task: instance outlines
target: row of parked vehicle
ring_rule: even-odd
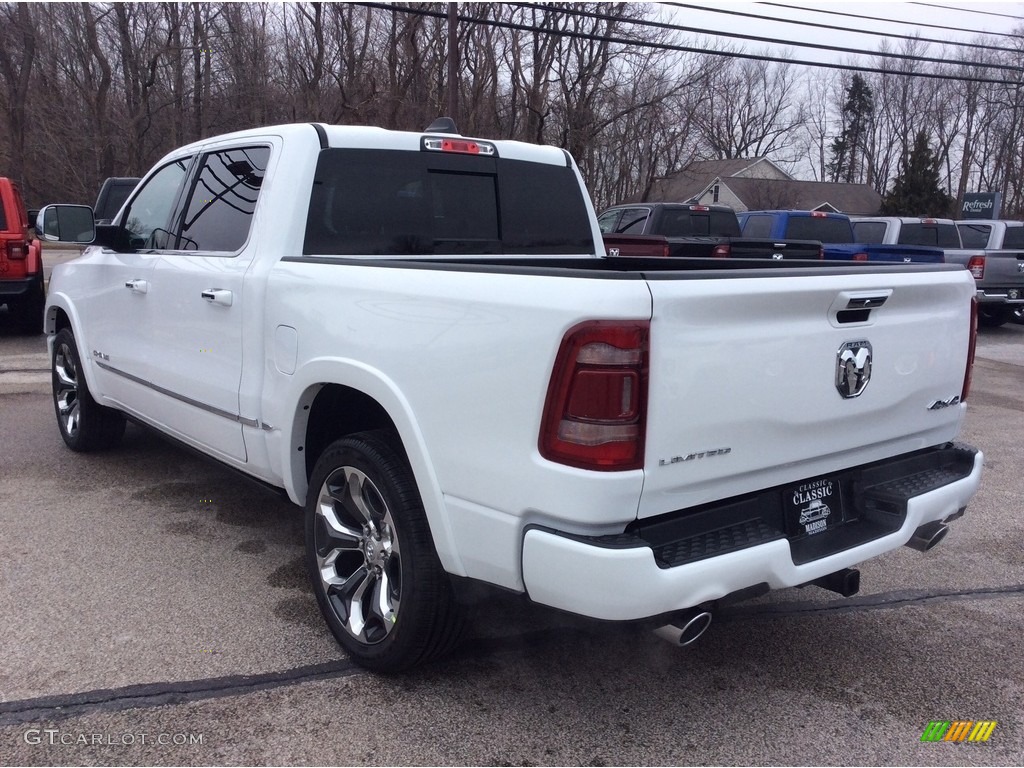
[[[852,217],[834,212],[781,210],[736,212],[726,206],[660,202],[612,206],[600,215],[599,223],[608,253],[625,256],[722,257],[786,260],[811,258],[863,262],[919,263],[959,263],[969,270],[976,280],[980,323],[996,327],[1012,320],[1024,323],[1024,221],[954,220],[916,217]]]

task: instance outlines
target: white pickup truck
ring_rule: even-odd
[[[73,451],[115,446],[129,417],[283,491],[305,509],[307,561],[314,590],[329,627],[347,652],[371,670],[402,670],[445,652],[459,640],[468,596],[485,584],[524,594],[537,603],[603,620],[646,620],[679,645],[697,639],[718,605],[778,588],[815,583],[847,595],[858,590],[857,563],[906,544],[925,550],[940,540],[980,486],[982,454],[955,441],[964,416],[974,355],[974,280],[962,267],[607,258],[593,208],[576,165],[562,149],[461,137],[444,120],[421,133],[311,124],[256,129],[201,141],[171,153],[146,175],[111,225],[96,227],[87,206],[47,206],[38,216],[45,239],[93,242],[80,258],[54,270],[45,316],[53,369],[53,399],[60,434]]]

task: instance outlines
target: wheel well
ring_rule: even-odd
[[[55,308],[52,310],[53,314],[53,333],[57,333],[64,328],[71,328],[71,323],[69,317],[61,308]]]
[[[385,410],[376,400],[357,390],[337,384],[327,384],[319,391],[309,408],[304,446],[306,479],[310,479],[316,461],[330,443],[347,435],[362,431],[382,429],[396,436],[394,447],[403,452],[401,443],[397,438],[397,430],[392,420]]]

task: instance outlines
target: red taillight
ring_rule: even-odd
[[[822,245],[819,249],[819,257],[818,255],[819,260],[824,260],[825,256],[825,250],[823,246]]]
[[[662,256],[667,259],[671,254],[670,245],[666,239],[662,247]]]
[[[688,208],[692,211],[705,212],[711,210],[707,206],[699,205],[692,205]]]
[[[852,260],[859,262],[864,262],[868,261],[868,254],[865,252],[858,252],[853,255]]]
[[[972,297],[971,306],[970,331],[969,343],[967,361],[962,391],[960,401],[965,402],[968,397],[972,381],[973,367],[975,358],[978,327],[978,303],[976,297]]]
[[[7,257],[11,260],[23,260],[26,258],[27,252],[26,244],[21,242],[7,242]]]
[[[729,257],[731,252],[731,248],[730,244],[720,244],[715,246],[712,252],[712,257],[718,257],[722,258]]]
[[[642,468],[645,433],[649,331],[649,321],[589,321],[576,326],[568,331],[562,341],[550,380],[541,427],[539,446],[541,455],[548,460],[586,469],[605,471],[637,469]]]
[[[970,257],[968,264],[968,268],[974,278],[980,280],[984,278],[985,266],[985,255],[975,255]]]
[[[813,211],[809,214],[814,218],[827,218],[827,213],[819,211]]]

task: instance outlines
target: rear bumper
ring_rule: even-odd
[[[636,620],[670,613],[719,599],[748,588],[766,585],[773,589],[798,586],[905,545],[921,524],[948,519],[966,506],[980,485],[984,455],[969,446],[952,445],[841,473],[851,492],[845,524],[815,537],[792,538],[772,522],[772,511],[766,509],[777,490],[722,504],[713,509],[676,512],[653,524],[613,537],[582,538],[544,528],[528,528],[523,539],[523,576],[528,595],[536,602],[591,617],[610,620]],[[726,523],[718,528],[708,527],[709,517]]]
[[[9,279],[0,279],[0,305],[9,301],[20,302],[41,295],[40,281],[38,275],[33,275],[25,278]]]
[[[1024,304],[1024,287],[988,287],[984,288],[978,288],[976,296],[979,304]]]

